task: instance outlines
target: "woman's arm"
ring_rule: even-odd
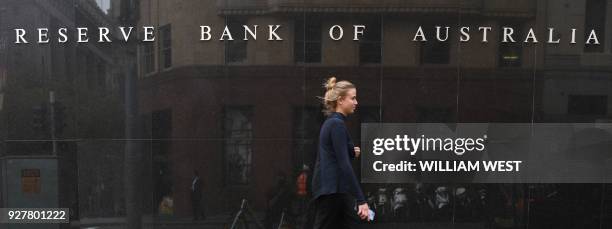
[[[348,146],[348,152],[351,159],[355,159],[356,158],[356,154],[354,150],[354,145],[350,139],[349,137],[347,148]]]
[[[336,158],[337,158],[341,173],[342,177],[349,180],[350,190],[351,194],[356,198],[358,204],[366,203],[366,201],[358,181],[353,171],[350,161],[349,155],[348,140],[347,142],[348,137],[346,128],[342,122],[339,121],[334,123],[331,127],[331,138]]]

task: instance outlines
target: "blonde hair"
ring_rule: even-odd
[[[344,81],[335,82],[338,80],[332,76],[326,80],[323,86],[326,90],[324,97],[318,97],[321,99],[324,106],[323,112],[328,115],[335,111],[337,105],[337,101],[348,93],[349,89],[354,89],[355,87],[351,82],[343,80]]]

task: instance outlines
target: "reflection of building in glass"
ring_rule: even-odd
[[[96,43],[78,44],[76,42],[14,45],[14,28],[23,28],[33,32],[38,28],[48,28],[50,32],[63,28],[88,27],[94,28],[112,25],[114,20],[99,8],[95,1],[74,1],[70,0],[42,1],[1,1],[0,6],[0,42],[0,100],[0,136],[2,140],[0,155],[6,158],[15,157],[36,158],[57,155],[59,171],[55,176],[59,181],[51,186],[45,186],[40,190],[57,189],[59,195],[55,201],[61,207],[70,207],[74,217],[116,216],[122,214],[124,204],[122,198],[123,188],[121,179],[116,179],[123,176],[121,164],[115,162],[123,158],[122,143],[91,140],[105,138],[121,138],[123,131],[121,124],[123,118],[121,89],[123,82],[121,65],[127,55],[120,50]],[[35,32],[25,36],[32,42],[38,39]],[[111,2],[116,6],[118,1],[105,1],[107,9],[111,9]],[[49,40],[56,40],[58,35],[50,33]]]
[[[189,202],[179,196],[186,196],[191,169],[200,169],[211,209],[223,209],[238,205],[241,196],[249,198],[259,208],[265,207],[264,190],[276,183],[272,179],[278,170],[290,173],[304,164],[312,165],[318,136],[318,128],[322,120],[316,96],[322,94],[321,81],[331,75],[357,83],[360,102],[356,118],[349,120],[354,139],[358,139],[359,122],[538,122],[562,120],[570,121],[573,114],[581,114],[580,119],[589,122],[612,115],[612,91],[610,67],[612,63],[611,17],[600,17],[612,13],[612,3],[598,0],[554,2],[520,0],[516,1],[362,1],[358,4],[347,5],[344,1],[190,1],[172,2],[151,0],[141,2],[141,16],[139,24],[170,28],[171,38],[140,46],[140,92],[141,110],[144,115],[167,109],[172,110],[172,139],[167,162],[175,180],[177,215],[190,215]],[[557,27],[555,36],[567,40],[573,27],[583,34],[586,28],[595,28],[600,36],[601,45],[585,49],[583,36],[578,36],[576,46],[563,41],[559,44],[501,43],[501,26],[512,27],[522,40],[528,28],[536,28],[539,34],[547,34],[546,27]],[[427,34],[435,33],[435,25],[456,27],[463,26],[489,26],[493,28],[487,43],[478,42],[483,38],[480,33],[472,33],[471,42],[458,42],[459,30],[451,29],[448,42],[413,42],[414,31],[421,25]],[[242,25],[259,25],[258,40],[243,41]],[[345,38],[338,42],[328,38],[328,29],[335,24],[345,27]],[[265,26],[275,24],[283,25],[278,31],[284,41],[268,41]],[[351,40],[353,24],[366,24],[367,29],[359,42]],[[211,25],[212,40],[198,41],[200,25]],[[233,32],[234,41],[218,41],[225,24]],[[236,127],[227,123],[245,120],[249,128]],[[588,100],[597,108],[581,104]],[[584,86],[575,87],[576,81]]]
[[[251,147],[252,143],[252,109],[249,107],[227,107],[225,110],[225,124],[224,128],[225,136],[225,148],[224,152],[226,168],[226,184],[248,185],[250,178],[250,169],[252,161],[252,151]]]
[[[353,2],[333,0],[202,0],[165,1],[161,0],[1,0],[0,8],[0,161],[9,157],[34,158],[58,153],[59,158],[58,205],[72,208],[75,219],[125,216],[126,186],[139,188],[145,203],[142,210],[146,215],[159,215],[158,208],[166,196],[173,204],[173,215],[179,218],[191,215],[190,189],[194,169],[202,176],[205,205],[209,213],[234,211],[244,196],[259,211],[265,208],[277,185],[292,180],[304,164],[313,169],[320,125],[324,120],[316,96],[322,95],[322,79],[332,75],[353,81],[358,87],[359,109],[349,122],[353,140],[359,144],[359,123],[373,122],[610,122],[612,115],[612,6],[611,0],[543,1],[517,0],[410,1],[398,0],[364,0]],[[385,219],[418,222],[443,221],[494,221],[499,225],[524,225],[527,217],[539,228],[556,228],[574,223],[583,228],[609,228],[612,205],[612,187],[598,184],[580,185],[471,185],[467,187],[438,184],[364,185],[365,190]],[[136,56],[128,56],[122,43],[12,44],[13,28],[56,30],[60,27],[89,27],[94,38],[96,26],[113,28],[120,17],[138,17],[140,26],[156,26],[156,42],[141,42]],[[138,144],[144,170],[132,184],[126,185],[124,171],[125,167],[124,106],[124,76],[130,61],[138,61],[140,126]],[[572,147],[579,148],[610,137],[593,129],[585,129],[572,138]],[[447,43],[432,40],[437,25],[452,27]],[[243,25],[259,25],[258,40],[244,41]],[[344,27],[345,37],[339,41],[330,40],[328,28],[336,24]],[[267,25],[282,24],[278,32],[284,41],[268,41]],[[213,38],[209,41],[199,41],[199,25],[211,25]],[[502,43],[502,26],[512,28],[518,43]],[[459,42],[458,26],[471,26],[471,42]],[[368,27],[359,41],[352,41],[352,27],[355,23]],[[537,29],[539,44],[521,42],[529,28]],[[590,29],[596,30],[601,45],[583,45]],[[478,42],[484,37],[473,31],[478,26],[492,26],[487,43]],[[423,26],[428,42],[415,42],[411,39],[419,26]],[[225,24],[232,32],[235,41],[217,41]],[[552,35],[562,40],[559,44],[546,43],[548,27],[557,28]],[[595,157],[606,157],[608,152],[590,148],[580,152]],[[0,207],[8,202],[4,184],[0,186]],[[454,198],[455,218],[449,216],[450,198]],[[576,45],[569,43],[572,29],[577,29]],[[467,204],[486,195],[488,203]],[[122,11],[137,4],[141,13]],[[28,40],[37,41],[36,33],[29,32]],[[471,206],[481,208],[476,211],[463,211]],[[599,224],[598,217],[608,217],[604,224]],[[488,212],[491,217],[473,213]],[[50,104],[51,93],[55,102]]]

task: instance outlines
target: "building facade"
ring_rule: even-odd
[[[139,48],[139,97],[144,139],[150,139],[143,152],[151,158],[151,185],[157,189],[149,198],[154,207],[166,193],[173,193],[177,216],[191,215],[189,196],[193,170],[199,171],[204,182],[206,208],[230,211],[239,205],[241,198],[250,200],[256,209],[264,210],[278,180],[285,176],[291,182],[303,164],[313,166],[319,127],[324,119],[317,96],[323,95],[322,82],[331,75],[355,83],[358,88],[359,108],[348,124],[352,137],[358,141],[360,124],[366,122],[507,122],[526,123],[549,122],[608,122],[612,114],[612,29],[612,2],[603,0],[561,1],[395,1],[307,1],[171,1],[145,0],[140,2],[140,26],[156,27],[156,42],[142,42]],[[436,26],[451,26],[448,42],[438,42],[433,39]],[[244,40],[243,26],[259,25],[258,40]],[[329,29],[334,25],[343,26],[345,38],[338,41],[329,38]],[[268,41],[267,25],[282,25],[277,31],[283,41]],[[503,27],[512,28],[519,43],[503,43]],[[353,40],[352,25],[366,25],[366,30],[359,41]],[[461,26],[470,26],[471,42],[459,41]],[[590,30],[596,30],[600,45],[585,45]],[[212,40],[200,41],[201,26],[210,26]],[[531,27],[536,32],[539,43],[523,42]],[[412,41],[419,27],[423,27],[427,42]],[[554,27],[553,37],[562,39],[559,44],[547,43],[549,27]],[[226,26],[232,33],[234,41],[219,41]],[[492,27],[486,42],[480,42],[484,37],[477,27]],[[576,45],[569,42],[573,28],[577,30]],[[365,189],[375,190],[376,185],[364,184]],[[353,167],[359,171],[358,160]]]
[[[15,44],[15,29],[19,28],[28,31],[25,37],[30,41],[37,41],[37,28],[48,28],[50,41],[58,39],[56,31],[60,28],[66,28],[71,31],[78,27],[87,27],[93,29],[99,27],[109,27],[117,23],[111,9],[104,10],[94,0],[78,1],[67,0],[43,1],[3,1],[0,5],[1,48],[0,57],[0,126],[2,141],[0,149],[1,160],[51,158],[57,162],[58,173],[52,176],[57,182],[51,184],[43,182],[42,192],[52,189],[58,190],[53,205],[71,208],[71,219],[76,220],[80,217],[115,216],[121,214],[124,205],[122,197],[123,185],[119,178],[123,177],[122,165],[111,162],[124,158],[122,144],[107,140],[123,138],[123,71],[127,54],[120,49],[101,44],[68,42],[64,43],[51,42],[47,44]],[[31,205],[50,206],[32,200]],[[112,1],[117,7],[118,1]]]

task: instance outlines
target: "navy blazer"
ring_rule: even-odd
[[[341,113],[333,112],[326,120],[323,124],[320,131],[318,151],[312,183],[312,187],[314,198],[324,195],[336,193],[350,193],[355,199],[359,205],[366,202],[359,183],[354,173],[351,165],[351,161],[355,156],[354,147],[344,122],[347,118]]]

